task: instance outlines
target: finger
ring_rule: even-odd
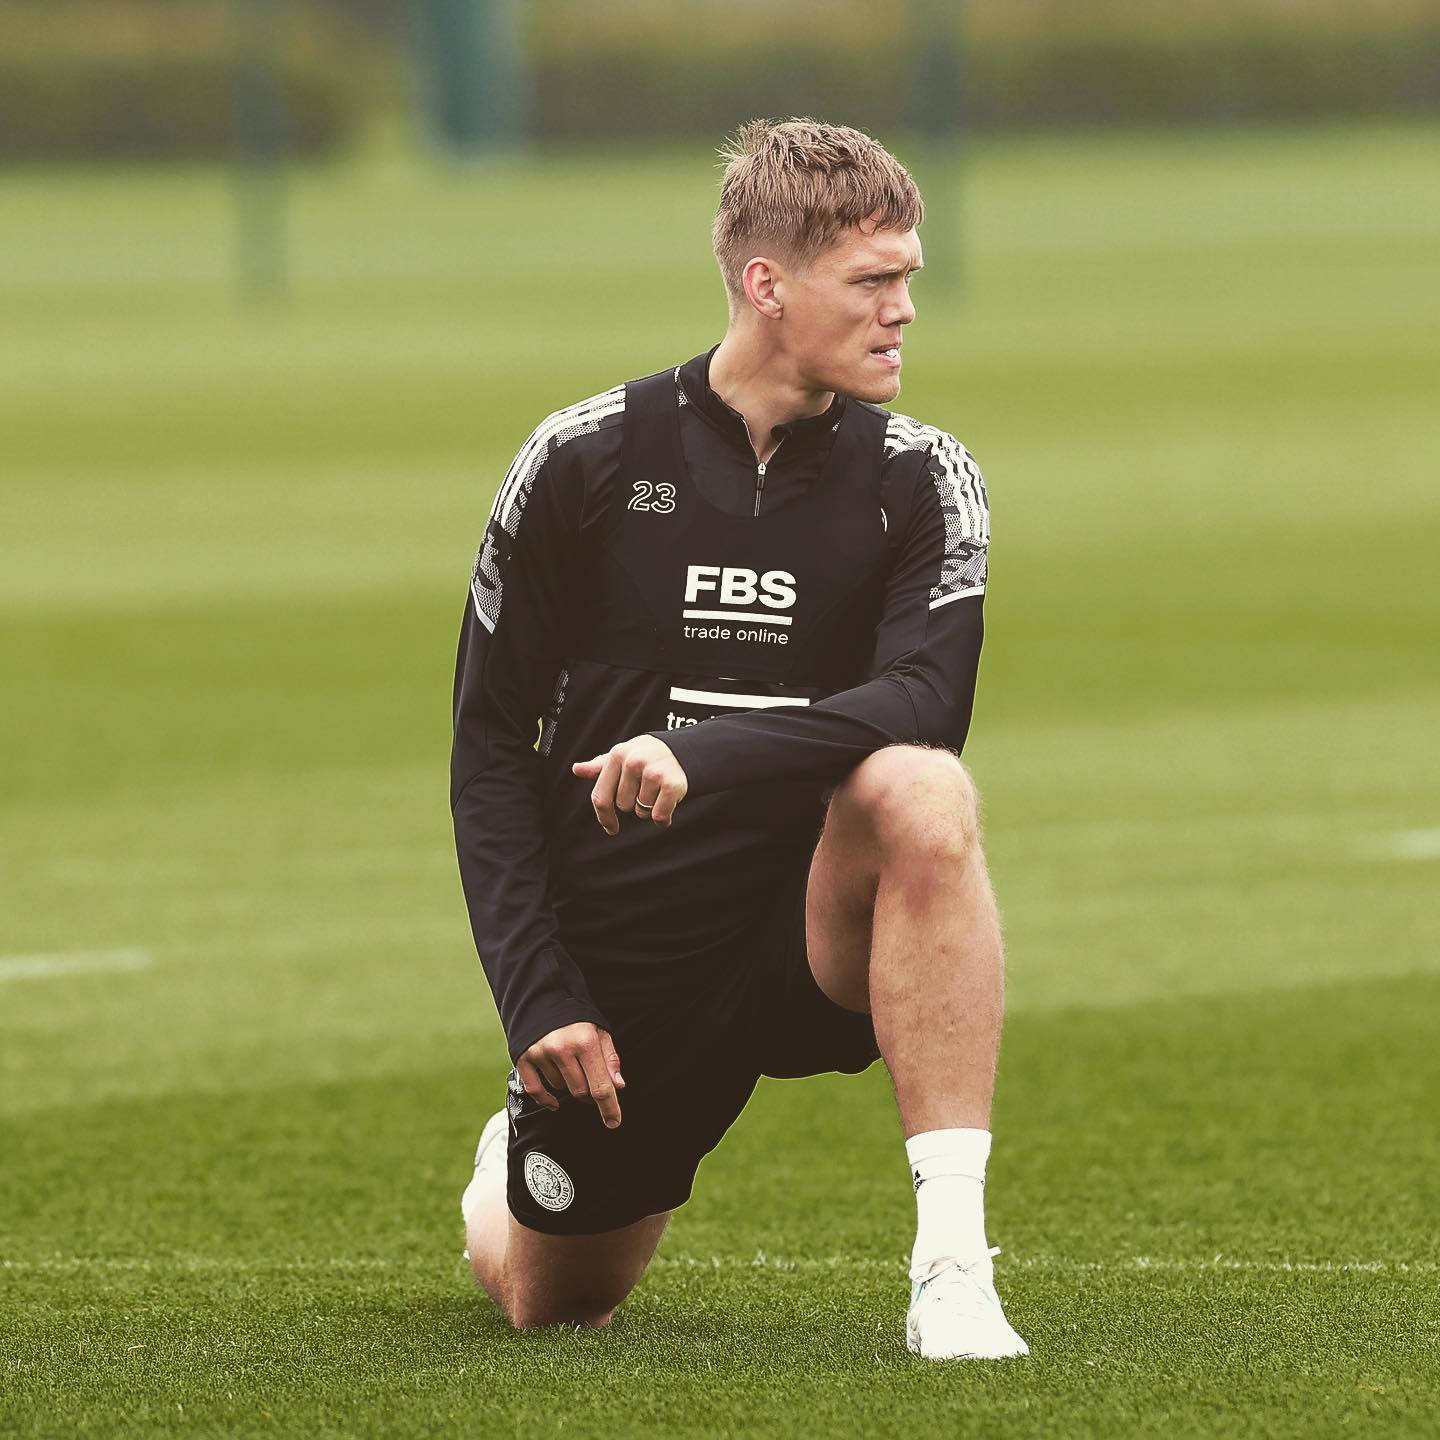
[[[547,1108],[558,1111],[559,1102],[546,1088],[537,1067],[529,1060],[522,1056],[516,1063],[516,1069],[527,1094]]]
[[[633,813],[635,801],[639,795],[644,777],[646,763],[642,754],[630,754],[622,762],[615,800],[616,808],[620,813]]]
[[[606,757],[602,755],[587,761],[573,762],[572,767],[572,773],[583,778],[592,778],[599,774],[602,768]]]
[[[607,1128],[614,1129],[621,1123],[621,1112],[616,1092],[605,1057],[599,1045],[593,1044],[580,1053],[590,1097],[596,1105]]]
[[[549,1094],[554,1098],[562,1097],[568,1093],[568,1088],[558,1067],[551,1057],[542,1053],[537,1060],[536,1067]]]
[[[620,1064],[617,1051],[611,1035],[607,1031],[601,1030],[598,1033],[599,1042],[604,1059],[613,1081],[617,1088],[622,1089],[626,1086],[620,1070]]]
[[[673,776],[662,785],[650,817],[655,823],[663,828],[668,828],[672,820],[676,808],[684,798],[688,790],[688,782],[682,771],[677,776]]]
[[[616,789],[620,775],[622,758],[617,752],[612,751],[607,757],[592,792],[591,799],[598,822],[608,835],[616,835],[619,829],[619,822],[614,803]]]
[[[642,776],[635,802],[635,813],[644,819],[651,819],[654,805],[657,801],[663,785],[663,769],[652,764],[647,766]]]
[[[574,1054],[568,1052],[558,1058],[557,1063],[570,1093],[576,1099],[587,1100],[591,1098],[585,1070]]]

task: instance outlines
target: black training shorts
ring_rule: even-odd
[[[510,1210],[524,1226],[550,1234],[585,1234],[611,1230],[677,1207],[688,1199],[699,1162],[718,1142],[744,1107],[761,1075],[785,1078],[832,1072],[858,1073],[879,1057],[871,1017],[836,1005],[818,988],[806,955],[804,883],[796,896],[756,924],[741,944],[730,943],[726,956],[705,964],[700,985],[693,962],[682,967],[646,966],[605,974],[586,968],[591,993],[610,1021],[626,1087],[618,1093],[623,1123],[608,1131],[594,1103],[566,1097],[554,1112],[527,1095],[513,1070],[509,1080],[508,1110],[510,1122],[507,1198]]]

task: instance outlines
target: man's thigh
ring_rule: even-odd
[[[525,1226],[510,1215],[505,1271],[510,1288],[510,1311],[515,1324],[522,1327],[565,1323],[604,1324],[641,1278],[654,1253],[670,1217],[668,1210],[618,1229],[591,1235],[546,1234]]]
[[[904,852],[906,843],[925,853],[938,842],[943,844],[966,812],[967,800],[973,818],[974,792],[968,773],[954,753],[939,747],[897,744],[873,753],[830,792],[822,834],[812,858],[807,886],[806,941],[811,970],[822,991],[838,1004],[853,1010],[869,1010],[869,967],[873,941],[875,905],[884,856]]]

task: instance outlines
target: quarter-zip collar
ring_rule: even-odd
[[[678,382],[686,400],[720,432],[740,446],[751,466],[756,462],[745,418],[711,389],[708,378],[711,358],[719,347],[718,343],[707,352],[693,358],[678,369]],[[796,452],[828,448],[844,414],[846,398],[837,391],[826,412],[773,426],[771,434],[779,447],[782,441],[787,463],[799,457]],[[778,448],[771,460],[777,460],[781,457]]]

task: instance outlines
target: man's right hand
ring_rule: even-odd
[[[560,1102],[555,1092],[568,1093],[578,1100],[588,1100],[596,1105],[607,1128],[617,1128],[622,1121],[617,1092],[626,1085],[620,1072],[618,1055],[609,1032],[585,1021],[551,1031],[521,1054],[516,1061],[516,1070],[528,1094],[547,1108],[558,1110]]]

